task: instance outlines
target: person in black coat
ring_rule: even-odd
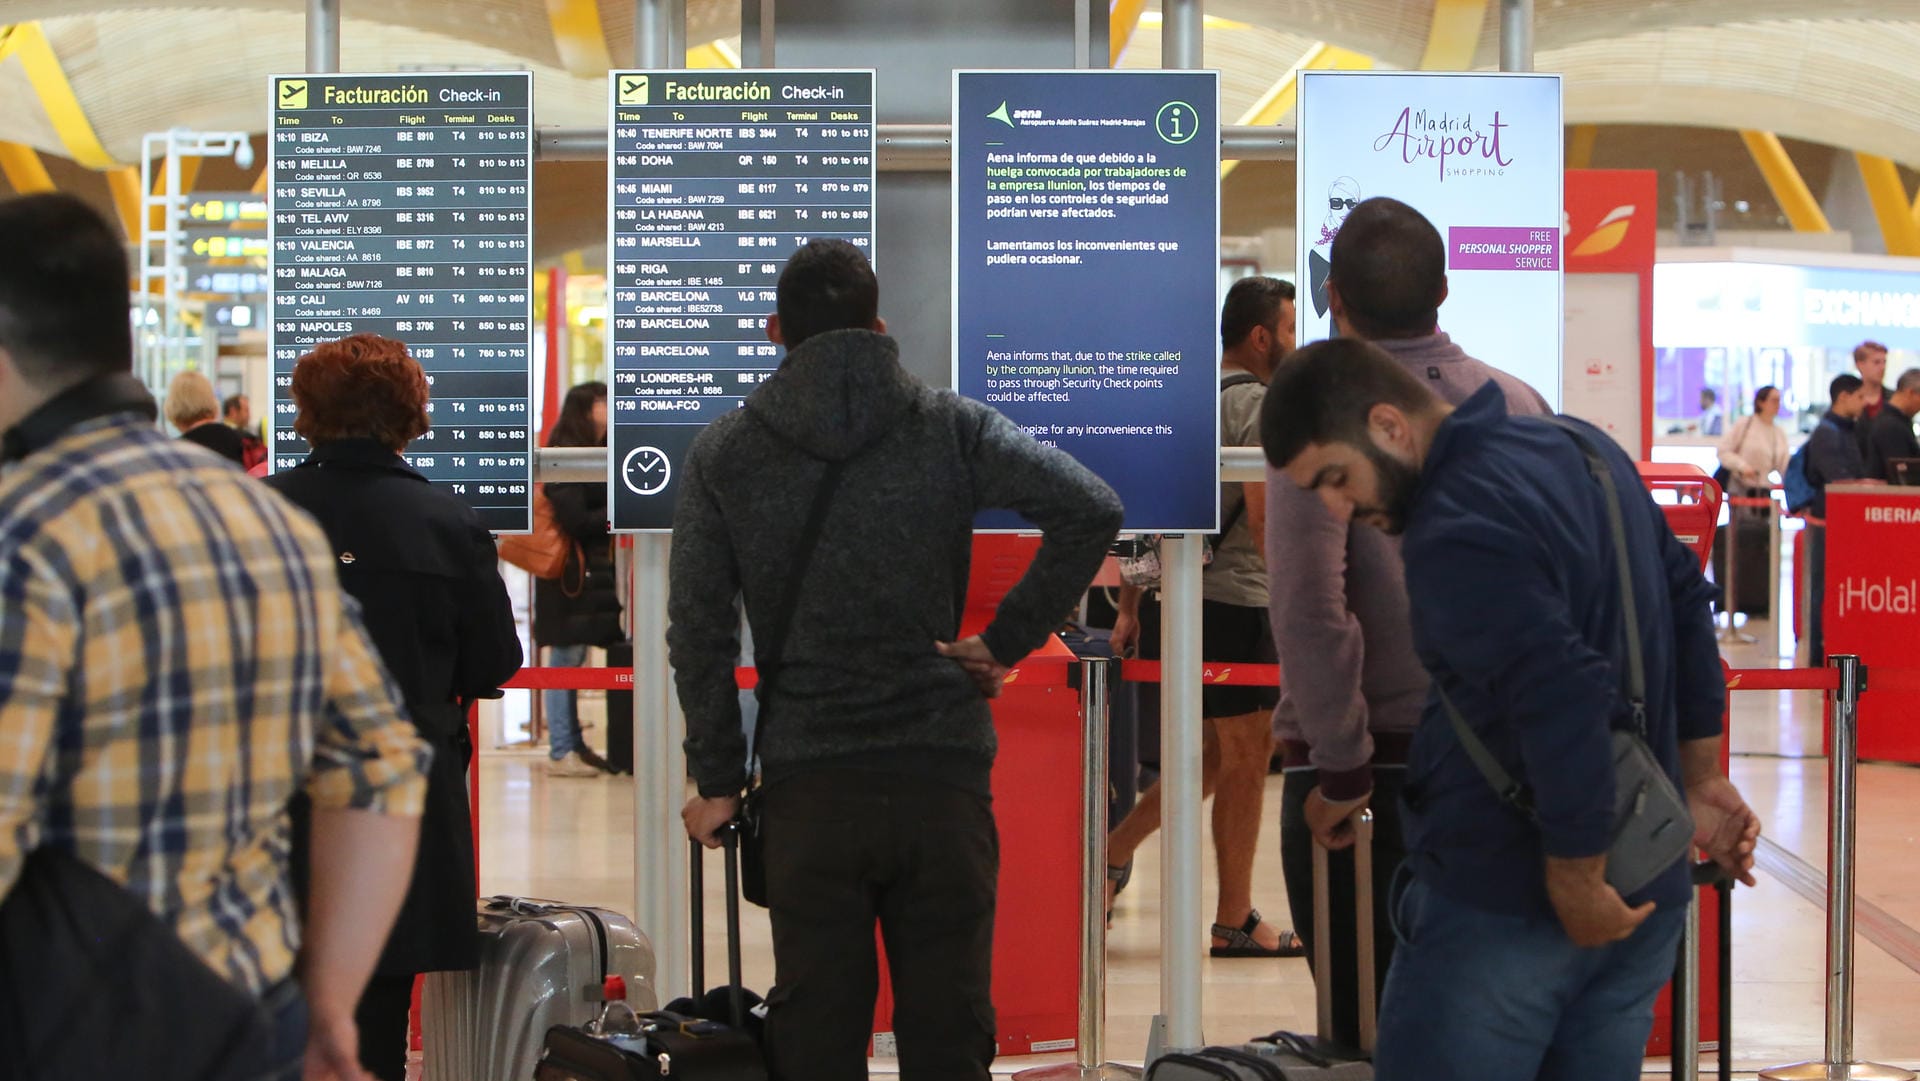
[[[576,667],[584,663],[588,647],[606,648],[622,641],[621,606],[616,590],[605,484],[570,483],[545,485],[544,492],[552,506],[556,523],[572,544],[560,579],[536,579],[532,635],[536,646],[547,648],[549,666]],[[549,775],[561,777],[599,776],[609,765],[589,748],[579,728],[575,690],[543,690],[542,702],[549,735]],[[604,447],[607,441],[606,384],[588,381],[570,389],[546,445],[553,447]]]
[[[466,773],[473,751],[467,723],[468,708],[475,699],[500,697],[499,687],[521,666],[522,651],[492,539],[471,507],[406,466],[398,452],[428,429],[426,376],[401,343],[365,333],[325,344],[298,360],[290,388],[299,412],[293,426],[315,449],[301,465],[265,481],[319,522],[336,551],[341,586],[361,604],[363,620],[419,731],[434,750],[416,865],[405,903],[357,1012],[362,1066],[383,1081],[404,1081],[409,1007],[414,976],[420,972],[472,969],[479,959],[473,909],[477,893]],[[295,808],[295,881],[304,896],[305,848],[301,812]]]
[[[239,433],[220,422],[218,412],[220,403],[208,379],[198,371],[188,370],[177,374],[169,383],[164,410],[168,420],[179,430],[181,439],[201,446],[245,467],[243,442]]]

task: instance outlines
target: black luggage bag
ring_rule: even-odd
[[[1363,811],[1355,823],[1354,857],[1360,1032],[1361,1048],[1345,1048],[1324,1039],[1281,1031],[1235,1046],[1214,1046],[1191,1052],[1165,1054],[1150,1065],[1143,1081],[1373,1081],[1371,1057],[1375,1028],[1377,996],[1374,960],[1372,870],[1372,814]],[[1317,1024],[1322,1031],[1332,1030],[1332,957],[1328,850],[1314,844],[1314,903]]]
[[[703,849],[697,842],[691,844],[691,929],[693,996],[676,1000],[665,1010],[640,1015],[641,1036],[627,1039],[604,1038],[573,1027],[555,1027],[547,1033],[544,1055],[536,1070],[535,1081],[656,1081],[661,1078],[689,1081],[768,1081],[765,1060],[757,1034],[760,1025],[751,1012],[760,1000],[743,988],[741,973],[739,874],[737,833],[731,825],[722,834],[725,849],[729,985],[710,994],[705,990]],[[724,1000],[728,1021],[694,1015]]]

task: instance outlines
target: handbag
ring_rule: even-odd
[[[1731,471],[1725,464],[1720,464],[1712,474],[1711,478],[1724,494],[1730,494],[1730,488],[1733,478]],[[1732,442],[1737,452],[1743,444],[1747,433],[1751,427],[1753,416],[1749,416],[1742,419],[1741,426],[1737,429],[1738,433]]]
[[[529,534],[500,536],[497,541],[499,556],[502,560],[527,572],[536,578],[550,580],[562,578],[570,554],[580,547],[558,525],[551,502],[546,495],[543,486],[535,486],[532,502],[532,525]],[[583,580],[585,572],[584,552],[580,551],[577,557]],[[576,588],[571,595],[579,593]]]
[[[29,854],[0,911],[0,1077],[22,1081],[71,1081],[83,1078],[140,1078],[151,1081],[254,1081],[273,1067],[274,1019],[265,1005],[209,967],[168,926],[131,892],[72,854],[43,846]]]
[[[739,818],[738,843],[741,874],[741,895],[750,903],[766,908],[766,872],[764,859],[763,808],[759,747],[771,715],[772,690],[780,671],[787,638],[834,492],[838,487],[845,461],[828,462],[802,529],[795,562],[785,592],[759,640],[766,648],[756,651],[755,666],[760,676],[755,689],[759,710],[749,753],[748,783]]]
[[[1587,459],[1590,471],[1603,489],[1618,567],[1616,578],[1620,589],[1626,651],[1625,689],[1632,725],[1610,731],[1615,797],[1612,837],[1606,857],[1606,881],[1624,897],[1646,886],[1690,852],[1694,829],[1688,805],[1648,744],[1645,669],[1631,575],[1630,555],[1619,494],[1610,468],[1585,434],[1563,418],[1550,418],[1573,437]],[[1453,729],[1475,766],[1502,800],[1537,823],[1537,817],[1528,787],[1511,776],[1472,730],[1443,688],[1436,686]]]

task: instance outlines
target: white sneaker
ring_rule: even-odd
[[[571,752],[560,760],[549,760],[546,770],[548,776],[563,778],[583,778],[603,776],[602,771],[584,761],[578,752]]]

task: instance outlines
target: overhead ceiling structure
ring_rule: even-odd
[[[1682,125],[1767,132],[1920,165],[1920,65],[1920,3],[1906,0],[1539,0],[1536,8],[1536,69],[1565,73],[1568,124]],[[300,69],[304,61],[304,5],[297,0],[0,0],[0,28],[31,23],[46,45],[39,53],[0,42],[0,140],[97,168],[137,163],[143,134],[177,126],[203,130],[263,130],[267,76]],[[627,64],[633,53],[633,0],[342,0],[341,61],[344,70],[533,69],[538,123],[546,127],[598,127],[604,123],[605,91],[598,64]],[[1224,120],[1285,124],[1289,73],[1302,66],[1325,66],[1330,50],[1384,67],[1490,68],[1498,55],[1498,0],[1207,0],[1206,65],[1221,69]],[[723,41],[739,34],[738,0],[686,0],[690,46]],[[1117,9],[1129,20],[1145,10],[1118,61],[1125,68],[1159,64],[1159,4],[1121,0]]]

